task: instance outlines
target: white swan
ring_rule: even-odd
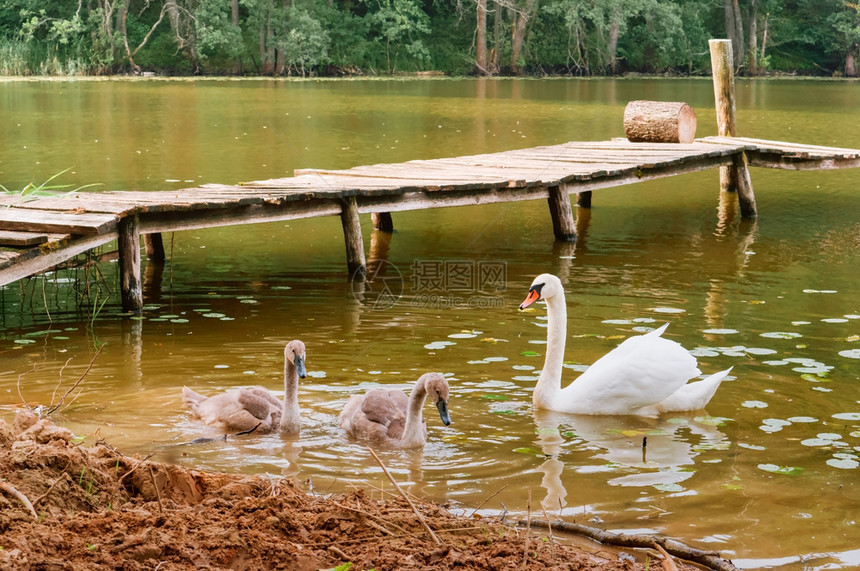
[[[705,407],[731,368],[714,374],[700,381],[689,383],[687,381],[701,374],[695,358],[679,344],[661,337],[668,324],[646,334],[629,338],[597,361],[565,388],[560,387],[566,334],[566,307],[563,287],[556,275],[542,274],[533,281],[527,297],[519,307],[524,309],[539,299],[546,300],[548,315],[547,343],[545,362],[533,394],[533,405],[538,408],[577,414],[608,415],[632,415],[655,416],[661,413],[699,410]]]
[[[284,390],[285,396],[283,403],[264,387],[254,387],[247,389],[235,389],[210,397],[199,394],[187,387],[183,387],[183,401],[193,414],[208,424],[229,432],[240,432],[253,431],[261,433],[279,431],[283,433],[298,433],[300,429],[300,417],[298,401],[298,380],[307,376],[305,365],[306,351],[303,342],[299,340],[293,340],[285,346]]]
[[[429,393],[438,410],[443,423],[448,426],[451,422],[448,410],[449,386],[446,379],[439,373],[426,373],[418,379],[409,398],[401,390],[372,389],[363,395],[353,395],[347,401],[338,418],[339,425],[353,437],[391,448],[420,448],[425,445],[427,437],[427,428],[421,411]]]

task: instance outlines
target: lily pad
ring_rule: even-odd
[[[668,314],[677,314],[684,313],[687,311],[681,308],[661,307],[653,307],[655,308],[650,308],[650,310],[657,313]]]
[[[860,412],[847,412],[843,413],[838,413],[833,415],[833,417],[842,420],[856,421],[860,421]]]
[[[785,339],[794,339],[802,337],[802,335],[798,333],[794,332],[766,332],[759,335],[762,337],[768,338]]]
[[[848,350],[844,350],[839,352],[838,354],[843,357],[853,359],[860,359],[860,349],[852,349]]]
[[[736,334],[740,332],[735,329],[707,329],[702,332],[706,334],[723,335],[727,335]]]
[[[841,469],[856,469],[860,464],[857,460],[848,458],[832,458],[825,461],[829,466]]]
[[[800,467],[788,466],[781,466],[773,464],[759,464],[757,467],[762,470],[768,472],[778,474],[788,475],[792,475],[792,476],[801,474],[804,470],[804,469]]]

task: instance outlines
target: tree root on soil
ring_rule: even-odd
[[[706,551],[691,547],[677,540],[652,535],[640,534],[619,534],[606,531],[599,528],[569,522],[534,519],[529,521],[519,520],[518,525],[558,531],[583,536],[604,544],[623,547],[652,548],[656,545],[663,548],[667,553],[675,557],[700,564],[716,571],[739,571],[730,561],[721,558],[719,553]]]

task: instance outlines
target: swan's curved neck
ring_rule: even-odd
[[[295,433],[300,431],[300,416],[298,398],[298,384],[299,380],[297,370],[295,366],[289,359],[285,359],[284,383],[284,389],[285,393],[282,410],[281,432]]]
[[[554,409],[555,401],[561,389],[561,378],[565,347],[566,335],[566,306],[564,294],[546,298],[548,319],[547,336],[547,345],[544,366],[534,391],[533,398],[534,404],[540,408]]]
[[[427,394],[425,383],[419,381],[413,389],[411,393],[407,410],[404,430],[400,440],[400,445],[404,447],[416,447],[423,446],[426,442],[424,431],[422,410],[426,400]]]

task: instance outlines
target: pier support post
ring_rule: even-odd
[[[371,213],[372,228],[385,232],[393,232],[394,228],[392,218],[390,212],[381,212],[377,213]]]
[[[161,233],[144,234],[144,242],[147,259],[153,262],[160,263],[164,263],[166,259],[162,235]]]
[[[736,113],[732,49],[730,40],[722,39],[711,39],[709,43],[713,77],[718,132],[718,136],[731,137],[736,136]],[[742,218],[755,218],[757,213],[751,180],[748,169],[748,162],[745,152],[736,157],[732,166],[720,167],[720,185],[722,191],[738,193]]]
[[[577,194],[577,206],[580,208],[585,208],[590,209],[592,205],[591,203],[592,199],[592,191],[584,191]]]
[[[552,220],[553,230],[556,240],[567,242],[575,242],[577,237],[576,232],[575,220],[573,214],[569,195],[563,185],[548,187],[548,203]]]
[[[348,270],[350,277],[359,274],[363,276],[366,272],[366,261],[361,230],[359,214],[356,202],[356,197],[343,198],[343,205],[341,215],[341,220],[344,234]]]
[[[138,217],[134,215],[121,219],[118,224],[118,246],[122,307],[123,311],[138,314],[142,311],[143,299],[141,274],[140,234],[139,230]]]

